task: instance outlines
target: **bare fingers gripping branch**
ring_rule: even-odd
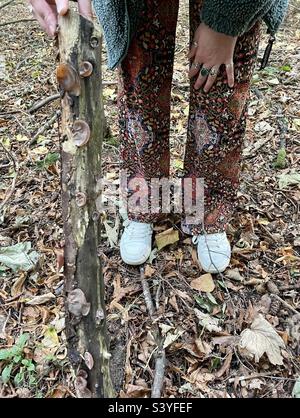
[[[41,26],[46,32],[50,36],[54,36],[56,31],[58,15],[62,15],[66,14],[69,8],[69,0],[27,0],[28,3],[33,14],[38,21]],[[91,0],[78,0],[78,5],[79,13],[83,16],[90,18],[92,17],[92,13]]]
[[[237,38],[217,32],[212,29],[204,23],[201,23],[195,32],[194,39],[192,46],[189,52],[188,57],[192,62],[189,73],[189,79],[198,76],[194,85],[195,89],[203,88],[204,92],[208,92],[212,86],[214,84],[221,66],[224,64],[226,68],[228,87],[234,87],[234,71],[233,56]]]

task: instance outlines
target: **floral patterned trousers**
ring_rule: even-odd
[[[170,115],[170,99],[174,57],[175,39],[179,0],[146,0],[146,6],[143,11],[136,34],[130,45],[127,55],[118,68],[119,82],[118,104],[119,112],[121,167],[130,178],[142,178],[149,182],[151,178],[168,178],[170,166],[169,135]],[[203,222],[195,224],[187,224],[183,219],[182,226],[185,233],[196,234],[206,232],[210,233],[223,231],[232,215],[236,205],[243,140],[245,131],[247,101],[250,83],[256,60],[260,34],[260,24],[256,23],[249,31],[238,38],[234,56],[235,76],[235,84],[233,88],[228,88],[225,68],[221,67],[216,82],[209,93],[204,93],[202,89],[196,90],[192,87],[196,79],[191,79],[190,96],[190,107],[187,128],[187,137],[184,164],[184,176],[191,178],[204,178],[204,207]],[[192,42],[195,31],[200,23],[200,16],[203,0],[190,0],[190,41]],[[142,222],[152,222],[159,218],[159,214],[141,212],[128,213],[130,219]]]

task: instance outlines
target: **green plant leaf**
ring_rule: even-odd
[[[28,371],[31,372],[35,372],[35,366],[32,362],[31,360],[29,364],[27,367]]]
[[[44,158],[43,160],[39,161],[37,161],[37,167],[39,170],[46,169],[57,162],[60,158],[60,154],[58,153],[48,153]]]
[[[200,307],[205,310],[209,313],[213,312],[212,311],[212,305],[209,300],[206,299],[202,297],[198,296],[194,296],[195,300]]]
[[[36,377],[34,376],[36,375],[31,374],[29,377],[29,385],[32,386],[36,385],[37,381]]]
[[[286,72],[290,72],[292,69],[293,68],[289,65],[283,65],[285,66],[281,66],[280,69],[282,71]]]
[[[3,370],[1,376],[3,383],[6,384],[9,382],[11,373],[13,366],[13,364],[10,364],[6,366]]]
[[[19,348],[23,349],[29,339],[29,334],[27,333],[23,333],[25,334],[21,334],[18,339],[16,343],[16,344]]]
[[[293,173],[287,174],[283,174],[279,176],[279,188],[282,189],[283,189],[289,186],[296,185],[300,184],[300,173],[294,172]]]
[[[14,382],[16,386],[21,386],[24,381],[25,375],[24,377],[24,373],[22,370],[20,371],[16,374],[14,378]]]
[[[10,350],[8,349],[4,349],[0,350],[0,360],[7,360],[12,358],[13,357]]]
[[[0,247],[0,263],[11,269],[15,271],[21,270],[28,271],[32,270],[36,265],[39,258],[39,254],[31,249],[31,242],[24,242],[20,243],[10,246]]]

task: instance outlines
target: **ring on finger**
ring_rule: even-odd
[[[199,69],[201,66],[202,65],[198,62],[194,62],[192,65],[193,68],[195,69]]]
[[[212,67],[210,71],[210,76],[214,77],[217,76],[218,72],[218,68],[216,67]]]
[[[193,41],[193,45],[194,47],[198,47],[198,42],[197,41]]]
[[[205,67],[203,65],[200,72],[201,76],[205,77],[209,75],[210,71],[211,70]]]

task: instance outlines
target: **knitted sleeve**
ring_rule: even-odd
[[[201,17],[202,21],[214,30],[232,36],[237,36],[247,31],[255,23],[257,19],[265,15],[270,9],[274,3],[274,0],[204,0]]]

